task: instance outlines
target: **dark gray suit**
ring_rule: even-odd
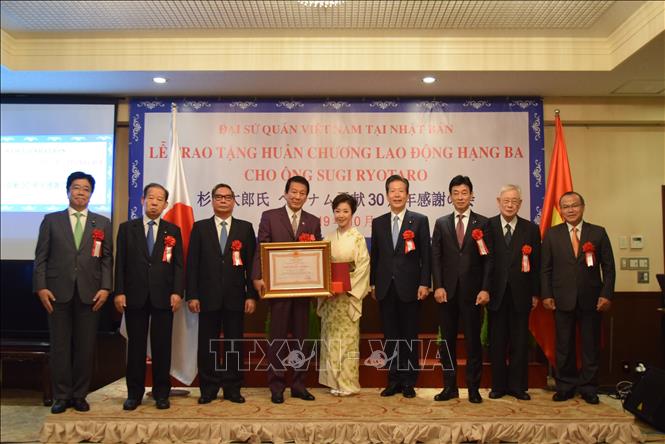
[[[455,212],[437,219],[432,236],[432,272],[434,289],[445,288],[448,302],[440,304],[440,323],[443,339],[440,352],[445,388],[457,388],[456,346],[459,318],[462,317],[467,355],[466,382],[469,389],[479,389],[482,367],[482,351],[480,339],[481,321],[481,307],[475,304],[478,293],[482,290],[486,291],[490,290],[493,265],[492,260],[492,241],[487,218],[471,211],[462,246],[458,244],[455,227]],[[475,228],[483,231],[489,254],[481,256],[476,243],[471,234]]]
[[[187,268],[187,300],[197,299],[200,303],[197,356],[200,390],[203,397],[216,398],[221,385],[225,396],[239,394],[243,379],[241,370],[243,351],[242,343],[244,327],[244,307],[247,298],[257,299],[258,295],[252,284],[251,273],[256,246],[256,240],[253,227],[250,222],[234,218],[233,217],[223,255],[221,249],[214,217],[198,221],[193,226],[190,239]],[[219,351],[219,344],[211,341],[219,339],[220,327],[224,330],[224,369],[219,366],[219,355],[211,350]],[[232,257],[233,253],[232,247],[233,241],[240,241],[242,245],[240,251],[242,265],[233,265]]]
[[[501,392],[520,392],[528,390],[528,361],[529,317],[532,305],[532,296],[538,296],[540,292],[540,275],[541,241],[539,227],[526,219],[516,217],[516,227],[508,245],[505,240],[505,233],[500,214],[489,220],[493,243],[493,273],[489,305],[489,329],[490,351],[492,366],[492,389]],[[526,245],[532,248],[529,257],[530,271],[522,272],[522,249]],[[506,365],[506,356],[509,352],[509,365]]]
[[[181,232],[179,227],[163,219],[160,220],[152,255],[148,254],[146,233],[144,227],[144,219],[140,218],[122,223],[119,227],[116,246],[115,294],[125,294],[126,298],[125,318],[128,336],[127,369],[126,379],[129,399],[141,400],[144,395],[148,328],[150,325],[150,334],[152,361],[153,399],[167,399],[171,390],[170,377],[173,314],[170,304],[170,294],[177,294],[182,297],[184,292],[184,262]],[[163,261],[166,235],[175,238],[175,244],[170,262]]]
[[[51,355],[50,357],[55,399],[62,400],[86,397],[91,380],[92,362],[100,311],[92,312],[93,298],[100,289],[110,290],[112,286],[112,232],[110,219],[89,211],[86,220],[80,247],[76,249],[72,227],[68,210],[45,215],[41,225],[36,248],[33,281],[33,290],[49,289],[57,299],[53,304],[54,312],[48,316],[49,322]],[[102,230],[104,234],[101,251],[101,257],[92,257],[93,240],[92,235],[94,229]]]
[[[583,222],[579,244],[578,256],[574,255],[570,234],[566,223],[550,228],[544,238],[542,248],[542,298],[554,298],[556,306],[555,314],[556,332],[556,381],[557,391],[571,393],[576,389],[582,394],[593,395],[597,390],[597,374],[599,366],[601,313],[595,309],[600,295],[610,300],[613,298],[615,279],[615,264],[609,237],[603,227]],[[578,376],[576,364],[576,325],[579,321],[582,353],[582,369]],[[595,249],[595,262],[593,267],[587,266],[583,245],[589,241]]]
[[[389,385],[416,386],[419,367],[419,346],[415,342],[418,338],[421,302],[417,299],[419,286],[429,287],[431,283],[431,267],[430,234],[428,218],[424,215],[406,210],[395,248],[393,247],[391,221],[392,213],[387,213],[372,220],[370,284],[375,286],[375,293],[380,306],[384,335],[387,342],[384,351],[389,358],[395,355],[395,345],[399,344],[397,358],[389,361]],[[407,229],[414,233],[415,250],[405,253],[405,241],[402,236]]]

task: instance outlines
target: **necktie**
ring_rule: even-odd
[[[154,229],[155,221],[151,220],[148,222],[147,243],[147,247],[149,255],[150,256],[152,255],[154,247],[155,242],[154,237]]]
[[[512,229],[510,224],[506,224],[505,227],[506,228],[505,239],[506,246],[509,246],[510,243],[512,238]]]
[[[74,215],[77,219],[74,230],[74,237],[76,249],[78,249],[80,246],[82,240],[83,232],[83,227],[81,222],[81,218],[83,214],[79,212],[75,212]]]
[[[464,228],[463,221],[464,215],[458,215],[458,221],[456,227],[456,234],[459,247],[461,248],[463,243],[464,237]]]
[[[579,241],[578,236],[577,234],[578,230],[575,226],[571,232],[571,240],[575,257],[579,256],[578,255],[579,249]]]
[[[397,243],[400,229],[399,221],[399,217],[395,216],[393,220],[392,231],[392,236],[393,248],[396,248]]]
[[[292,217],[292,222],[291,220],[292,229],[294,234],[294,238],[297,234],[298,225],[297,216],[295,212]]]
[[[228,222],[224,221],[221,224],[220,245],[221,253],[224,254],[228,236],[228,232],[226,227]]]

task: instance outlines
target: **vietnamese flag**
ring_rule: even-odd
[[[162,218],[180,227],[182,236],[184,257],[186,260],[191,231],[194,223],[193,209],[190,203],[186,179],[184,172],[178,139],[176,121],[177,110],[175,103],[172,104],[169,159],[166,186],[169,191],[169,204]],[[172,344],[171,375],[188,386],[194,381],[197,371],[198,316],[189,311],[183,301],[182,307],[174,314]]]
[[[564,222],[560,214],[559,199],[565,192],[573,191],[572,181],[563,130],[558,111],[555,115],[555,136],[554,145],[546,187],[545,196],[541,216],[540,229],[542,239],[550,227]],[[554,314],[544,308],[542,304],[538,304],[537,308],[531,311],[529,322],[529,328],[536,341],[540,346],[551,365],[555,366],[556,335],[555,331]]]

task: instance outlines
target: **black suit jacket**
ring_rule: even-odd
[[[457,291],[469,302],[475,303],[478,292],[482,290],[490,291],[493,264],[492,253],[492,241],[487,218],[471,211],[462,247],[458,245],[455,228],[454,213],[438,218],[435,224],[432,240],[432,270],[434,289],[442,288],[446,289],[448,301],[453,299]],[[481,229],[484,234],[484,239],[489,251],[488,255],[480,256],[476,242],[470,235],[474,229]]]
[[[104,216],[88,211],[80,247],[76,250],[68,209],[65,210],[45,215],[40,227],[35,256],[33,279],[33,290],[49,289],[54,295],[57,302],[62,303],[70,301],[74,293],[74,288],[76,284],[81,301],[86,304],[92,304],[97,291],[101,289],[112,290],[113,249],[111,221]],[[94,229],[101,229],[104,234],[101,251],[101,257],[92,257],[93,240],[92,235]]]
[[[393,249],[391,213],[387,213],[372,220],[372,226],[370,263],[370,285],[374,285],[377,300],[381,300],[386,297],[391,283],[394,279],[395,287],[400,301],[408,302],[417,300],[418,286],[430,287],[431,281],[431,267],[430,234],[428,218],[424,215],[407,210],[405,213],[397,243]],[[405,242],[402,234],[407,230],[413,231],[416,249],[405,254]]]
[[[540,278],[541,240],[539,227],[535,224],[518,216],[515,230],[507,247],[500,215],[488,219],[493,241],[493,273],[491,281],[490,300],[488,308],[492,310],[498,310],[502,302],[506,287],[509,282],[515,310],[520,311],[529,311],[532,305],[531,297],[540,295]],[[530,272],[522,272],[522,248],[526,245],[530,246],[532,250],[529,256]]]
[[[152,255],[148,255],[146,236],[143,223],[143,218],[123,222],[119,227],[116,245],[115,290],[116,295],[125,293],[127,308],[139,308],[145,305],[146,299],[150,296],[150,304],[157,308],[164,309],[170,309],[170,294],[177,294],[183,297],[184,287],[184,279],[183,248],[180,228],[164,219],[160,220]],[[170,263],[162,260],[165,248],[165,236],[172,236],[175,240]]]
[[[557,310],[570,311],[575,310],[577,302],[582,309],[591,310],[595,309],[599,295],[609,299],[613,298],[615,279],[615,266],[613,254],[609,238],[603,227],[584,222],[581,233],[578,256],[575,258],[567,224],[563,223],[549,229],[544,238],[542,248],[542,298],[554,298]],[[587,267],[583,245],[589,241],[595,249],[595,261],[593,267]]]
[[[196,299],[200,301],[201,311],[210,311],[224,309],[243,312],[246,298],[257,299],[257,294],[251,282],[251,272],[256,246],[255,234],[251,223],[240,219],[233,218],[228,236],[224,254],[222,255],[214,217],[198,221],[194,224],[191,234],[187,262],[187,300]],[[242,244],[240,251],[242,265],[234,266],[232,262],[232,243],[237,240]]]

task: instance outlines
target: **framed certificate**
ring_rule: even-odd
[[[264,298],[311,297],[331,296],[331,278],[330,241],[313,241],[311,242],[294,242],[262,243],[260,247],[262,274],[265,285],[265,292],[260,296]]]

